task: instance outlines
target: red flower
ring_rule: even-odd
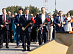
[[[9,22],[9,20],[6,20],[6,22]]]
[[[27,28],[26,26],[25,29]]]
[[[68,20],[66,17],[65,20]]]
[[[35,21],[32,16],[31,19],[33,22],[34,24],[35,22]]]
[[[49,22],[50,22],[50,19],[48,18],[45,19]]]
[[[73,19],[72,17],[71,19]]]

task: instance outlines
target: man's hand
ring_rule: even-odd
[[[59,27],[62,25],[58,24]]]
[[[31,26],[33,23],[30,23]]]
[[[43,26],[43,24],[40,24],[41,29]]]
[[[24,27],[22,27],[23,32],[24,31]]]
[[[19,26],[19,24],[16,25]]]
[[[4,24],[9,24],[7,22]]]
[[[32,30],[32,27],[31,28]]]
[[[4,26],[5,25],[1,25],[2,29]]]
[[[65,22],[61,23],[64,24],[65,24]]]
[[[47,22],[44,22],[44,24],[47,24]]]

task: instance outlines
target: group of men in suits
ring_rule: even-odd
[[[22,34],[22,42],[23,42],[22,47],[23,47],[23,51],[26,51],[26,46],[27,46],[27,51],[30,51],[31,34],[33,26],[34,23],[30,21],[32,21],[31,18],[33,16],[29,15],[29,9],[27,8],[24,10],[25,14],[22,14],[23,11],[22,9],[19,9],[19,14],[15,16],[16,32],[17,33],[17,47],[16,48],[19,48],[19,43],[20,43],[20,32]],[[44,43],[46,43],[48,41],[48,30],[50,30],[48,29],[48,25],[50,25],[50,22],[45,22],[46,18],[51,19],[49,18],[48,14],[46,14],[46,11],[44,7],[41,8],[41,12],[43,12],[41,14],[38,15],[36,15],[36,23],[38,25],[38,27],[42,27],[40,29],[42,29],[42,30],[39,30],[38,37],[39,37],[39,45],[42,45],[42,43],[44,39]],[[30,25],[26,29],[24,29],[30,23]],[[44,24],[45,26],[42,25]],[[26,45],[27,42],[27,45]],[[42,28],[43,28],[43,29]],[[43,31],[42,31],[43,30]]]
[[[16,48],[19,48],[20,38],[20,34],[22,37],[22,43],[23,51],[26,51],[26,45],[27,47],[27,51],[30,51],[31,35],[31,34],[33,26],[34,23],[30,21],[32,21],[31,17],[33,16],[29,15],[29,9],[27,8],[24,10],[25,14],[21,14],[23,13],[23,9],[21,7],[19,10],[19,14],[15,16],[15,21],[14,22],[16,26],[16,34],[17,38],[16,42],[17,44]],[[43,39],[45,44],[48,40],[48,36],[49,26],[51,23],[51,21],[47,22],[46,21],[47,17],[50,21],[49,15],[47,14],[46,13],[45,7],[42,7],[41,10],[41,14],[37,14],[35,19],[36,21],[36,23],[35,23],[38,27],[39,28],[38,35],[39,41],[39,45],[42,45],[43,41]],[[1,44],[0,48],[3,47],[3,37],[5,37],[6,41],[6,48],[9,48],[8,45],[9,40],[8,42],[9,38],[8,40],[9,29],[9,25],[11,22],[11,21],[8,15],[6,15],[6,10],[4,7],[2,10],[3,14],[1,15],[0,16],[0,43],[1,41],[0,46]],[[64,28],[65,24],[69,23],[64,19],[66,18],[62,17],[62,11],[59,11],[59,16],[55,17],[54,19],[54,23],[56,26],[56,31],[64,31],[65,27]],[[25,30],[25,28],[29,23],[29,25]],[[27,46],[26,44],[27,42]]]

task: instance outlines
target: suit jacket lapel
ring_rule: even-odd
[[[40,14],[39,19],[40,17],[41,23],[42,21],[42,14]]]
[[[47,16],[45,13],[45,18],[46,20]]]

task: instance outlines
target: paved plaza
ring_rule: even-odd
[[[22,44],[23,43],[20,43],[20,47],[18,48],[14,48],[16,47],[16,43],[9,43],[9,48],[8,50],[5,46],[5,43],[3,43],[3,48],[0,49],[0,54],[26,54],[30,52],[28,51],[24,51],[23,53],[22,49],[23,51]],[[40,44],[33,42],[31,42],[31,51],[40,46],[38,45]]]

